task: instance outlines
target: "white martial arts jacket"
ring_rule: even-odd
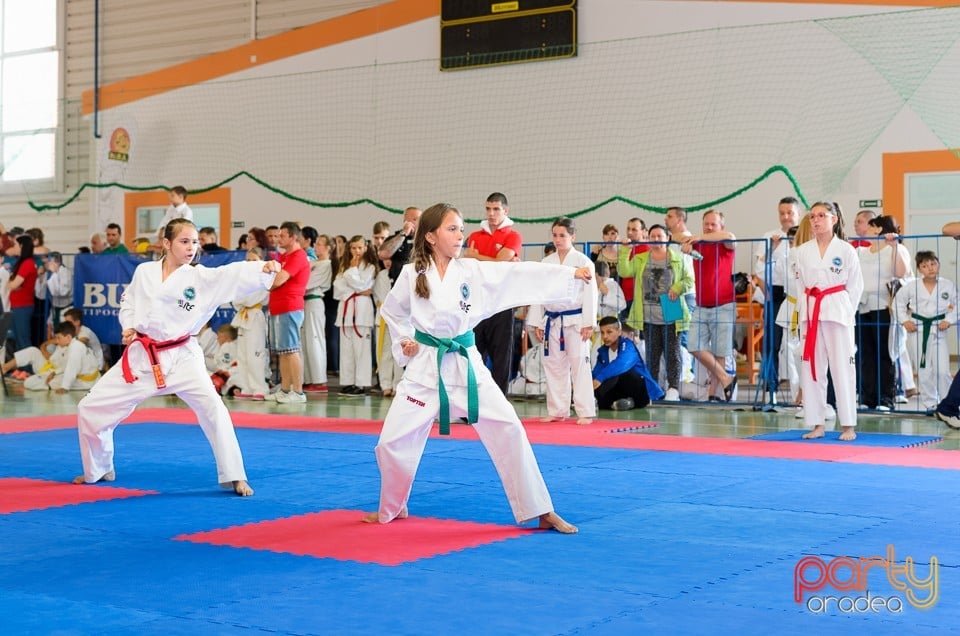
[[[573,270],[566,266],[527,262],[483,262],[472,259],[450,261],[442,281],[432,263],[426,274],[431,292],[429,300],[416,296],[415,287],[417,275],[412,262],[404,266],[395,285],[381,307],[381,313],[390,329],[393,353],[399,365],[406,368],[404,378],[426,386],[438,386],[436,349],[422,344],[413,359],[402,354],[401,341],[414,339],[415,330],[442,338],[454,338],[472,329],[482,320],[503,310],[528,304],[573,302],[581,296],[583,283],[573,277]],[[446,386],[467,386],[466,358],[458,354],[444,356],[442,363],[442,373]],[[475,371],[484,366],[476,347],[470,347],[469,354]]]
[[[140,264],[136,269],[132,280],[123,293],[120,304],[119,321],[122,329],[134,329],[158,341],[174,340],[188,334],[196,335],[210,319],[219,306],[258,290],[269,289],[275,277],[275,273],[263,273],[263,262],[255,261],[237,262],[214,268],[186,265],[181,266],[164,281],[162,277],[162,260]]]
[[[563,327],[591,327],[597,328],[597,319],[598,293],[597,287],[594,283],[589,285],[582,285],[580,295],[571,301],[532,304],[527,315],[527,325],[544,329],[547,321],[546,312],[563,312],[580,308],[582,312],[578,314],[563,316]],[[586,255],[572,248],[561,264],[557,251],[543,258],[542,263],[560,265],[570,268],[590,267],[594,271],[594,264]],[[559,322],[553,326],[559,328]]]
[[[350,328],[354,325],[358,327],[374,327],[374,305],[372,295],[353,295],[363,291],[372,290],[377,272],[373,265],[366,264],[361,267],[353,266],[337,275],[333,283],[333,295],[339,302],[335,323],[336,326]]]
[[[794,249],[797,261],[797,306],[801,325],[811,320],[814,302],[804,291],[810,288],[826,289],[841,285],[846,286],[846,292],[834,293],[823,297],[820,308],[819,320],[833,322],[851,326],[856,325],[856,314],[864,288],[859,259],[855,250],[850,244],[834,236],[821,258],[816,237]]]
[[[922,328],[922,323],[913,317],[913,313],[930,318],[943,314],[946,321],[952,324],[956,324],[958,320],[958,308],[957,287],[948,279],[939,276],[933,291],[928,290],[922,279],[918,277],[905,280],[901,288],[895,297],[895,320],[901,324],[911,320],[917,325],[918,329]]]

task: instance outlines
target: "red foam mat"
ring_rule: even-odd
[[[421,517],[398,519],[388,524],[369,524],[362,521],[364,513],[356,510],[331,510],[221,529],[177,536],[175,540],[268,551],[323,558],[330,558],[391,566],[522,536],[536,530],[518,527]]]
[[[89,485],[82,485],[26,478],[0,478],[0,514],[31,511],[77,504],[149,495],[157,492],[107,486]]]
[[[960,452],[937,449],[911,448],[884,448],[849,445],[829,445],[728,438],[713,438],[617,433],[612,431],[657,426],[651,423],[622,420],[596,420],[592,425],[578,426],[573,419],[549,423],[529,420],[524,423],[530,442],[537,444],[545,444],[773,458],[828,461],[960,470]],[[377,420],[315,417],[269,413],[231,412],[236,427],[315,432],[328,432],[378,435],[383,423]],[[30,418],[10,418],[0,425],[0,432],[15,432],[7,429],[15,427],[21,432],[76,427],[76,416],[53,416]],[[126,423],[167,422],[182,424],[196,424],[196,418],[191,410],[179,408],[149,408],[135,411]],[[479,440],[472,426],[454,424],[448,439],[465,440]],[[436,424],[430,437],[441,438]]]

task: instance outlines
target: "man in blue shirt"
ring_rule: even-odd
[[[633,341],[623,336],[619,320],[611,315],[599,320],[600,334],[603,345],[598,352],[597,363],[593,371],[594,393],[600,409],[628,410],[647,406],[651,400],[663,399],[664,392],[650,374]]]

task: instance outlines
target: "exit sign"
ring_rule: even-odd
[[[859,206],[861,209],[866,208],[878,208],[882,207],[882,199],[872,199],[868,200],[859,200]]]

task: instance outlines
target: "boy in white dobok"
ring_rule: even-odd
[[[598,293],[596,285],[582,287],[580,296],[571,302],[535,304],[529,308],[527,323],[534,326],[537,339],[544,344],[543,368],[546,375],[547,415],[543,421],[559,421],[569,416],[572,390],[574,409],[578,417],[577,423],[583,425],[590,424],[596,415],[596,402],[594,398],[590,359],[592,336],[597,324],[597,305]],[[574,248],[575,226],[571,219],[561,216],[552,226],[552,239],[556,251],[546,256],[541,262],[560,265],[576,269],[587,267],[594,276],[594,265],[590,258]]]
[[[894,298],[895,319],[908,331],[907,347],[914,366],[918,371],[921,405],[927,411],[933,410],[948,393],[952,380],[949,363],[949,352],[947,333],[950,327],[958,322],[957,289],[952,281],[939,276],[940,264],[937,255],[931,251],[919,251],[915,258],[920,277],[907,279]]]

